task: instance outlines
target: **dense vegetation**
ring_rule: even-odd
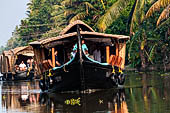
[[[18,46],[28,45],[29,42],[39,39],[43,38],[47,38],[53,36],[57,36],[60,31],[71,22],[79,19],[90,25],[94,29],[100,32],[104,32],[114,34],[130,35],[132,39],[128,42],[127,49],[127,60],[130,65],[134,67],[140,67],[144,68],[151,65],[158,64],[166,64],[170,63],[170,19],[169,15],[170,7],[170,0],[30,0],[30,3],[27,4],[28,8],[27,12],[28,18],[21,20],[20,26],[15,28],[13,35],[5,47],[1,47],[0,51],[17,47]]]

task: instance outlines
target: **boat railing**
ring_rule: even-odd
[[[51,70],[56,70],[57,69],[62,68],[67,65],[68,65],[74,60],[76,55],[75,56],[71,58],[68,62],[60,66],[55,67]]]
[[[107,63],[102,63],[93,59],[89,57],[87,56],[89,55],[85,55],[87,59],[95,63],[102,65],[111,65]]]

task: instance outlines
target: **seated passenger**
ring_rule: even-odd
[[[59,62],[58,55],[58,51],[55,51],[54,56],[55,54],[55,60],[56,66],[61,66],[61,64]]]
[[[27,68],[25,64],[24,65],[24,61],[23,60],[19,66],[21,72],[22,71],[26,71]]]
[[[93,54],[94,60],[101,62],[101,52],[99,48],[99,46],[97,46],[95,50],[94,49]]]
[[[15,65],[15,70],[18,71],[20,70],[18,69],[20,69],[18,65]]]
[[[82,48],[85,55],[90,55],[88,53],[88,49],[86,45],[84,40],[82,40]]]
[[[88,53],[88,49],[86,45],[84,40],[82,40],[82,49],[85,55],[90,55]],[[73,48],[73,52],[70,53],[72,54],[70,55],[75,56],[76,51],[77,53],[77,47],[78,49],[77,44],[75,44]]]

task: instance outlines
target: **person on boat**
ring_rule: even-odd
[[[82,40],[82,49],[85,55],[90,55],[88,53],[88,49],[86,45],[84,40]],[[71,56],[74,57],[77,51],[77,47],[78,49],[77,44],[77,42],[73,47],[73,51],[71,52]]]
[[[16,59],[15,67],[15,71],[19,71],[20,70],[19,65],[20,64],[18,59]]]
[[[27,61],[27,66],[29,69],[30,65],[31,60],[29,58]]]
[[[18,65],[15,65],[15,70],[18,71],[20,70],[18,69],[20,69]]]
[[[25,64],[24,65],[24,61],[23,60],[19,66],[21,72],[22,71],[26,71],[27,68]]]
[[[59,62],[58,55],[58,51],[56,50],[54,54],[55,56],[55,62],[57,66],[61,66],[61,64]]]
[[[94,60],[101,62],[101,52],[99,46],[97,46],[95,50],[94,49],[93,54]]]

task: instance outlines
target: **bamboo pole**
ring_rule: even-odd
[[[56,49],[52,48],[52,64],[54,68],[55,66],[55,55],[54,54],[55,50]]]
[[[109,63],[110,53],[110,47],[108,46],[106,46],[106,59],[107,63]]]
[[[119,45],[120,44],[116,43],[116,56],[119,56]]]

